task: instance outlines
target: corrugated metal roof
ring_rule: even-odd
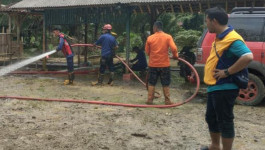
[[[178,2],[182,2],[201,1],[207,1],[205,0],[22,0],[22,1],[10,7],[10,8],[17,9],[25,9],[44,8],[50,8],[69,7],[88,6],[93,6],[108,5],[112,5],[120,3],[121,4],[134,4],[149,3],[153,3]]]

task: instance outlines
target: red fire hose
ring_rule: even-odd
[[[184,63],[188,66],[189,66],[192,71],[193,73],[194,71],[195,77],[197,82],[196,89],[192,96],[191,96],[187,99],[184,101],[170,105],[148,105],[134,104],[116,103],[111,102],[93,101],[85,100],[67,99],[56,99],[38,98],[25,97],[11,96],[0,96],[1,99],[9,99],[28,100],[48,101],[66,102],[83,103],[95,104],[106,105],[118,106],[131,107],[152,108],[167,108],[179,106],[184,104],[190,101],[195,97],[199,90],[200,85],[200,81],[199,76],[196,70],[190,63],[185,60],[181,58],[178,58],[178,60],[183,62]],[[132,71],[129,67],[120,57],[116,55],[116,56],[120,61],[124,63],[124,64],[133,75],[145,86],[147,85]],[[90,47],[94,44],[74,44],[71,46],[90,46]]]

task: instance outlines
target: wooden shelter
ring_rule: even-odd
[[[27,16],[28,12],[21,10],[13,10],[9,8],[10,6],[11,5],[5,6],[6,5],[1,5],[0,9],[0,13],[2,14],[6,14],[8,17],[8,26],[5,30],[5,27],[2,27],[2,33],[0,33],[0,56],[3,57],[8,57],[10,61],[12,60],[12,56],[14,56],[21,57],[23,53],[23,44],[22,44],[20,36],[21,30],[20,31],[21,24],[26,16]],[[12,20],[14,20],[15,25],[16,29],[15,33],[12,33]]]
[[[126,47],[126,57],[127,61],[129,60],[130,32],[130,19],[132,14],[145,13],[149,13],[151,20],[151,25],[159,15],[165,12],[180,13],[199,13],[203,12],[207,9],[218,5],[224,8],[229,13],[233,7],[244,7],[265,6],[265,0],[33,0],[23,0],[10,7],[13,10],[25,10],[30,13],[38,12],[43,14],[44,18],[43,35],[43,49],[45,52],[46,46],[46,34],[46,27],[50,25],[59,25],[57,24],[65,25],[76,24],[99,23],[105,23],[120,22],[126,24],[126,36],[127,40]]]

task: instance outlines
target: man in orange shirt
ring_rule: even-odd
[[[149,56],[149,71],[148,84],[149,82],[148,91],[148,99],[146,103],[150,105],[153,104],[154,93],[155,91],[155,86],[159,77],[160,77],[161,83],[163,87],[163,91],[165,98],[165,104],[168,105],[174,104],[170,101],[170,94],[169,90],[170,80],[170,59],[168,53],[169,48],[171,49],[173,56],[174,59],[178,58],[177,47],[173,40],[172,36],[163,32],[163,26],[162,22],[158,21],[156,21],[153,26],[153,30],[154,34],[148,37],[147,40],[145,47],[146,54]]]

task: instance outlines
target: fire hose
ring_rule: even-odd
[[[189,102],[190,101],[196,96],[199,90],[200,85],[200,81],[199,76],[196,70],[190,63],[185,60],[181,58],[178,58],[178,60],[182,62],[188,66],[191,69],[195,76],[196,80],[196,88],[194,93],[190,97],[183,101],[178,103],[175,103],[171,105],[156,105],[130,104],[120,103],[108,102],[88,100],[69,99],[59,99],[41,98],[22,97],[16,96],[0,96],[0,99],[9,99],[28,100],[47,101],[65,102],[82,103],[96,104],[103,105],[122,106],[126,107],[130,107],[149,108],[167,108],[179,106]],[[130,69],[130,68],[120,57],[116,55],[116,56],[139,81],[145,86],[147,85]],[[71,46],[87,46],[91,47],[95,45],[91,44],[74,44]]]

